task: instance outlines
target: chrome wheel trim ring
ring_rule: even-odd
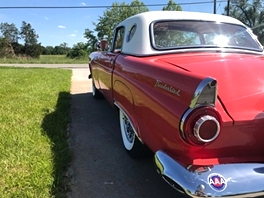
[[[131,150],[134,144],[135,138],[135,132],[132,126],[130,121],[127,117],[123,112],[124,111],[120,110],[120,125],[122,137],[124,145],[127,150]]]

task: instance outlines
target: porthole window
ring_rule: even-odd
[[[113,50],[115,52],[121,52],[121,51],[123,44],[125,36],[124,37],[125,33],[125,28],[123,27],[118,27],[115,32],[114,41],[114,45],[111,51]]]
[[[132,39],[136,31],[136,24],[134,24],[130,29],[128,34],[127,41],[128,42]]]

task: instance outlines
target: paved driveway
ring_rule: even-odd
[[[72,178],[71,187],[72,191],[68,196],[72,198],[144,198],[148,197],[155,198],[183,198],[183,196],[175,191],[165,182],[161,178],[157,173],[154,167],[152,159],[136,160],[129,157],[123,148],[119,129],[118,116],[117,112],[104,100],[94,100],[91,93],[91,82],[87,79],[88,69],[73,69],[72,84],[71,92],[72,96],[70,138],[70,143],[73,155],[70,171]]]

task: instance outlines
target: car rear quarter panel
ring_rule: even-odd
[[[130,117],[137,131],[139,136],[148,147],[153,151],[162,150],[168,153],[184,164],[200,164],[198,165],[236,162],[255,161],[263,161],[264,158],[262,154],[264,149],[262,141],[261,124],[249,121],[238,126],[234,126],[232,121],[218,99],[216,103],[216,107],[222,118],[222,128],[219,136],[214,142],[201,146],[194,146],[186,143],[181,136],[179,129],[181,119],[186,110],[188,109],[197,87],[205,76],[196,75],[177,66],[159,61],[158,57],[136,57],[120,55],[116,60],[115,69],[113,76],[113,90],[114,100],[118,102]],[[178,95],[156,85],[158,79],[162,84],[177,90]]]
[[[180,120],[184,112],[187,110],[196,88],[202,79],[202,76],[196,76],[177,67],[166,64],[160,65],[157,61],[157,57],[139,58],[128,56],[124,56],[120,55],[116,60],[115,69],[113,76],[114,92],[114,97],[117,102],[121,104],[130,117],[141,139],[154,151],[161,149],[171,152],[184,152],[185,147],[182,145],[188,146],[183,140],[180,135],[179,128]],[[167,91],[169,90],[157,86],[157,80],[163,85],[175,90],[175,92]]]

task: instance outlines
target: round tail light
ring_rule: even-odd
[[[205,115],[205,116],[200,117],[196,122],[193,129],[194,131],[194,135],[199,141],[204,142],[210,142],[216,139],[219,133],[220,129],[220,125],[218,121],[215,117],[209,115]]]
[[[220,115],[214,107],[210,106],[204,106],[193,109],[190,109],[186,112],[181,121],[180,130],[181,128],[181,134],[185,141],[188,143],[196,145],[203,145],[210,142],[214,141],[218,136],[220,132],[221,128],[221,119]]]

